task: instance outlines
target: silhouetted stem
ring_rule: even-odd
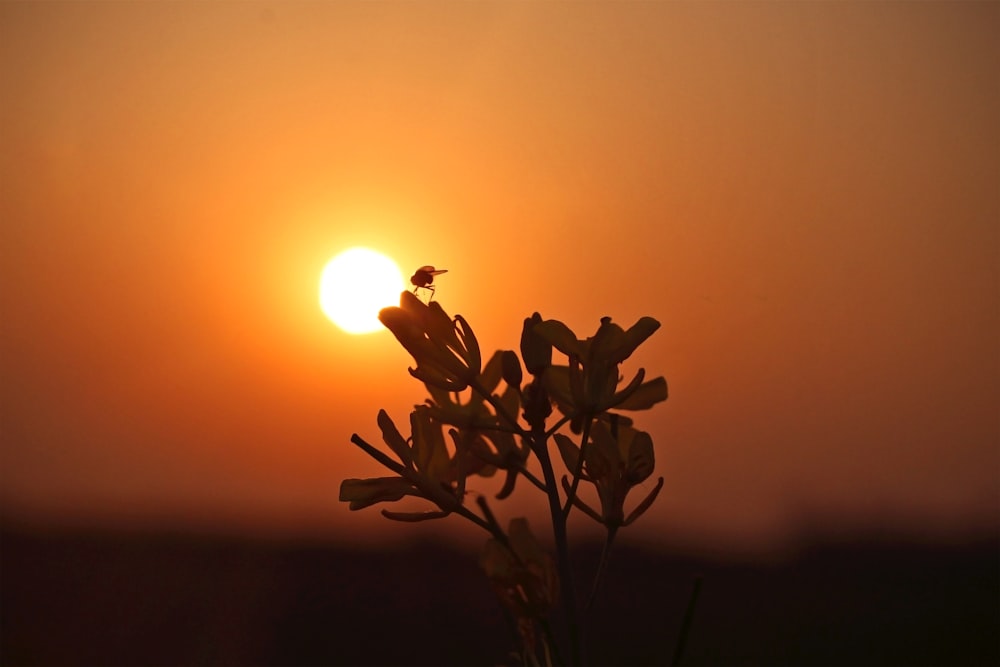
[[[507,432],[526,438],[530,437],[530,434],[524,431],[517,419],[516,415],[510,415],[506,410],[503,405],[476,380],[469,384],[471,388],[489,402],[496,412],[496,414],[511,425],[507,428],[497,425],[496,430]],[[540,490],[547,491],[545,485],[524,466],[519,463],[517,471],[521,474]],[[564,420],[557,425],[560,426],[566,421]]]
[[[585,451],[588,445],[589,435],[592,419],[589,417],[585,419],[582,430],[582,436],[579,456],[573,474],[572,483],[562,510],[564,517],[568,516],[571,507],[578,488],[584,463]]]
[[[494,425],[490,426],[476,427],[486,431],[494,431],[508,433],[516,435],[523,435],[523,430],[519,428],[501,425]]]
[[[617,528],[613,527],[609,527],[604,541],[600,558],[589,598],[585,608],[585,612],[589,612],[593,605],[599,591],[599,587],[604,573],[606,569],[611,547],[615,536],[617,532]]]
[[[686,644],[691,625],[693,620],[694,612],[702,582],[702,578],[699,574],[695,579],[693,588],[683,620],[678,640],[671,663],[672,667],[676,667],[680,664]]]
[[[544,488],[548,497],[557,553],[557,562],[563,596],[564,612],[570,640],[571,660],[573,665],[580,665],[580,642],[575,595],[572,577],[572,570],[569,559],[566,529],[566,512],[561,509],[558,486],[547,447],[548,435],[544,429],[540,428],[529,433],[522,429],[515,415],[510,415],[501,402],[474,379],[470,384],[471,388],[489,402],[499,417],[508,422],[522,437],[529,438],[543,470]],[[589,419],[585,429],[589,431]],[[507,546],[505,535],[503,543]]]
[[[489,517],[492,521],[481,518],[463,506],[458,506],[454,511],[461,516],[469,520],[478,525],[488,532],[504,546],[510,548],[509,542],[507,537],[490,513]]]
[[[522,463],[518,463],[517,466],[518,473],[523,476],[536,487],[543,491],[547,491],[543,482],[527,469]]]
[[[565,424],[570,421],[569,417],[564,416],[560,419],[550,428],[545,432],[544,437],[547,440],[559,430]]]
[[[362,438],[356,434],[351,435],[351,441],[377,461],[381,463],[389,469],[398,474],[403,475],[405,470],[404,466],[388,457],[387,455],[368,443]]]
[[[564,664],[561,652],[555,638],[550,624],[548,620],[542,617],[539,622],[543,632],[547,640],[547,648],[555,657],[555,663],[547,662],[546,665],[559,664]]]
[[[518,554],[514,551],[491,509],[488,504],[487,499],[483,496],[478,496],[476,500],[494,537],[506,547],[514,559],[524,568],[525,565]],[[557,657],[559,657],[558,648],[555,643],[555,639],[549,623],[543,617],[539,622],[541,629],[547,640],[547,645],[551,646]]]
[[[502,404],[491,392],[487,391],[477,379],[473,379],[469,386],[477,393],[490,403],[499,417],[508,422],[515,433],[524,437],[530,436],[521,426],[516,415],[510,415]]]
[[[557,563],[562,591],[564,614],[569,635],[571,664],[576,665],[581,664],[580,641],[575,594],[568,550],[568,543],[566,529],[566,516],[561,508],[558,488],[547,445],[544,431],[539,430],[533,433],[533,450],[537,456],[542,469],[549,502],[550,512],[557,553]]]
[[[489,507],[486,498],[482,496],[478,496],[475,501],[479,506],[487,522],[492,528],[494,534],[498,533],[502,533],[502,530],[492,511]]]

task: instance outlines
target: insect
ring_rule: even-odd
[[[435,286],[433,285],[434,277],[447,272],[447,269],[436,269],[430,265],[425,265],[416,270],[409,280],[414,286],[414,295],[421,288],[430,290],[432,300],[435,290]]]

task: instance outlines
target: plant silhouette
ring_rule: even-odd
[[[605,527],[605,545],[587,606],[593,601],[607,555],[618,530],[633,523],[651,506],[664,484],[661,476],[652,490],[626,512],[626,502],[632,489],[652,476],[655,462],[652,439],[620,411],[647,410],[668,397],[664,377],[646,380],[643,368],[623,387],[620,366],[661,324],[646,316],[626,330],[604,317],[593,337],[581,339],[559,320],[543,320],[537,312],[524,320],[519,351],[498,350],[484,364],[476,336],[463,316],[450,317],[438,302],[423,303],[414,293],[403,291],[399,307],[384,308],[378,317],[417,362],[408,372],[423,383],[430,396],[410,413],[410,432],[405,437],[383,409],[376,418],[388,454],[354,433],[351,440],[393,474],[369,479],[345,479],[340,486],[340,499],[356,510],[413,496],[430,502],[424,511],[381,510],[387,519],[410,522],[439,519],[455,514],[490,533],[479,562],[496,594],[517,623],[520,645],[517,657],[524,664],[582,664],[583,648],[579,618],[582,611],[575,597],[566,522],[574,507]],[[468,493],[469,478],[494,476],[500,471],[506,476],[496,499],[502,500],[512,494],[519,477],[543,495],[549,511],[556,552],[555,558],[542,547],[524,518],[512,518],[504,528],[495,516],[485,496]],[[567,645],[561,646],[549,617],[558,612]],[[580,494],[581,482],[594,488],[598,503],[587,502]],[[558,482],[551,452],[553,444],[566,471]],[[554,350],[566,358],[565,364],[552,363]],[[533,458],[542,478],[531,471]],[[467,496],[475,496],[474,507],[466,502]]]

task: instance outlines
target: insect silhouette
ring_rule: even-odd
[[[424,265],[415,271],[410,280],[414,287],[413,291],[415,295],[420,288],[428,289],[431,293],[430,300],[432,300],[435,290],[434,281],[434,277],[447,272],[447,269],[436,269],[430,265]]]

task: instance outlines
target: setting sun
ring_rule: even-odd
[[[404,288],[404,278],[398,266],[392,259],[381,253],[367,248],[355,247],[342,252],[329,261],[324,268],[320,280],[319,299],[322,310],[335,324],[347,333],[358,334],[368,333],[383,329],[377,315],[382,308],[398,303],[399,295]]]

